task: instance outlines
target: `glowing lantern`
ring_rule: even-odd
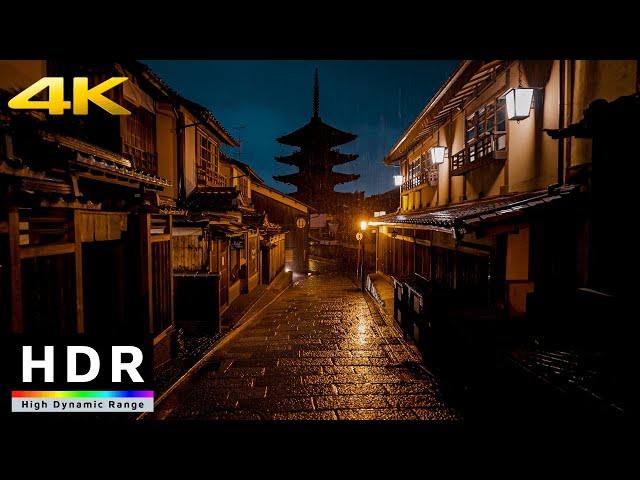
[[[437,146],[431,147],[429,150],[432,162],[435,165],[443,164],[446,151],[446,147],[437,145],[439,146]]]
[[[507,118],[510,120],[520,120],[529,118],[532,101],[534,88],[527,88],[517,87],[509,90],[505,95],[505,99],[507,114]]]

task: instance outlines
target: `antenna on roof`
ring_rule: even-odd
[[[236,136],[238,143],[237,155],[239,161],[242,161],[241,156],[242,152],[242,148],[241,131],[247,127],[244,125],[240,125],[242,126],[231,127],[238,132]]]

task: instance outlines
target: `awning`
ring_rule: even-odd
[[[450,233],[459,239],[466,234],[494,224],[520,220],[524,213],[528,214],[552,207],[556,207],[574,197],[579,190],[579,185],[566,185],[544,190],[500,196],[440,207],[426,209],[409,213],[391,214],[377,218],[369,224],[374,226],[395,225],[405,228],[413,228],[443,231]]]

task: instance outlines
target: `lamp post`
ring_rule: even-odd
[[[360,232],[357,233],[356,237],[359,243],[359,253],[360,263],[359,268],[361,284],[361,291],[365,292],[365,257],[364,234],[367,229],[368,223],[365,219],[360,222]]]

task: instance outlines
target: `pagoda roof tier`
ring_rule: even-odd
[[[311,185],[311,182],[316,183],[319,176],[317,173],[307,172],[297,172],[292,174],[276,176],[272,177],[277,181],[292,184],[298,186],[307,186]],[[334,185],[351,182],[360,178],[360,174],[351,174],[336,172],[331,172],[324,176],[323,179],[324,183]]]
[[[317,144],[323,144],[332,147],[347,143],[357,138],[357,135],[347,132],[342,131],[324,123],[319,117],[314,116],[308,123],[299,129],[286,135],[277,138],[277,141],[282,144],[301,147]]]
[[[327,151],[326,159],[326,163],[332,166],[344,164],[355,160],[358,158],[358,154],[347,154],[334,150]],[[306,163],[308,157],[308,153],[303,151],[298,151],[286,156],[279,156],[275,157],[276,161],[286,164],[300,167]]]

